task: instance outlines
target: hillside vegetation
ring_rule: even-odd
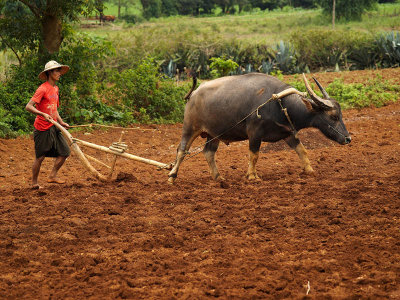
[[[312,10],[296,9],[287,7],[283,10],[261,11],[239,15],[200,17],[177,16],[157,19],[137,24],[119,22],[93,28],[75,28],[91,34],[104,37],[111,41],[116,49],[116,55],[111,63],[115,67],[123,68],[129,66],[131,60],[149,56],[155,57],[162,66],[165,73],[169,74],[177,68],[189,67],[196,70],[202,77],[210,77],[209,66],[211,57],[220,57],[232,60],[239,64],[241,70],[245,72],[258,70],[267,73],[278,70],[287,74],[311,71],[373,68],[397,66],[399,61],[387,58],[386,44],[400,43],[400,38],[397,33],[400,27],[400,4],[380,4],[377,10],[365,13],[361,21],[339,22],[334,29],[327,18],[317,9]],[[399,47],[388,51],[399,52]],[[391,36],[380,37],[391,33]]]
[[[208,37],[216,35],[224,40],[234,39],[246,42],[259,44],[263,43],[272,44],[289,37],[291,34],[299,29],[332,28],[331,21],[328,17],[322,16],[320,9],[314,9],[306,10],[287,7],[281,10],[267,11],[248,12],[236,15],[197,17],[187,16],[173,16],[165,18],[159,18],[137,24],[121,23],[85,30],[104,36],[114,37],[122,32],[128,36],[135,32],[140,32],[162,37],[166,40],[175,38],[180,35],[194,35]],[[361,21],[337,22],[336,29],[357,30],[368,32],[387,31],[395,31],[400,29],[400,3],[392,4],[380,4],[376,10],[368,12],[364,14]]]
[[[369,69],[400,66],[400,4],[379,5],[378,10],[367,13],[360,22],[337,23],[335,30],[319,10],[305,10],[288,8],[267,12],[256,12],[232,16],[192,17],[182,16],[156,19],[136,24],[118,20],[113,23],[87,26],[88,20],[69,28],[59,52],[50,58],[71,66],[71,71],[59,81],[61,100],[60,112],[66,122],[72,124],[93,123],[117,123],[123,125],[152,122],[162,123],[182,121],[185,102],[183,98],[191,85],[182,72],[180,82],[176,81],[177,70],[188,68],[196,72],[201,81],[228,74],[239,74],[257,71],[280,77],[284,74],[294,74],[305,72]],[[9,137],[31,132],[34,116],[23,109],[40,82],[35,75],[44,69],[33,49],[31,53],[27,52],[23,64],[9,67],[3,75],[4,83],[0,85],[0,137]],[[399,82],[374,80],[365,87],[359,84],[349,85],[339,81],[332,82],[326,89],[346,108],[351,107],[380,106],[397,99],[400,89]],[[2,65],[12,65],[12,56],[9,52],[0,57]],[[290,83],[298,89],[304,90],[301,80],[295,77]]]

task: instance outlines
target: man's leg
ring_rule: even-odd
[[[40,157],[35,159],[35,160],[32,167],[32,187],[35,188],[39,188],[38,181],[38,177],[40,170],[41,165],[45,157],[46,156],[42,156]]]
[[[55,160],[54,165],[49,177],[49,182],[60,183],[65,183],[65,181],[63,181],[57,178],[57,173],[66,160],[67,156],[59,156],[55,158]]]

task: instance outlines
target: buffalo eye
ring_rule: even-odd
[[[339,121],[339,117],[337,115],[333,115],[332,114],[331,119],[336,122],[337,121]]]

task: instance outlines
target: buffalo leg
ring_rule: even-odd
[[[199,132],[195,134],[189,133],[183,135],[180,143],[177,150],[177,154],[175,163],[173,169],[169,172],[168,177],[169,177],[168,182],[171,184],[173,184],[177,176],[178,171],[181,164],[186,154],[194,140],[199,136],[200,132]]]
[[[223,180],[225,179],[220,176],[215,160],[215,154],[218,148],[219,144],[219,140],[212,140],[211,142],[211,137],[207,135],[207,143],[204,148],[203,151],[205,157],[208,163],[210,170],[211,175],[214,180]]]
[[[257,174],[256,169],[256,164],[258,160],[259,156],[259,151],[261,144],[261,140],[257,139],[255,140],[250,140],[249,145],[249,162],[248,171],[246,175],[246,177],[250,180],[260,180],[260,178]]]
[[[293,136],[291,136],[285,140],[288,145],[293,149],[295,150],[299,157],[302,163],[303,168],[305,173],[310,174],[312,174],[314,171],[311,165],[307,155],[307,152],[301,141]]]

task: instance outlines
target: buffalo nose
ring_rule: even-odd
[[[345,143],[348,144],[351,142],[351,137],[349,136],[345,138]]]

